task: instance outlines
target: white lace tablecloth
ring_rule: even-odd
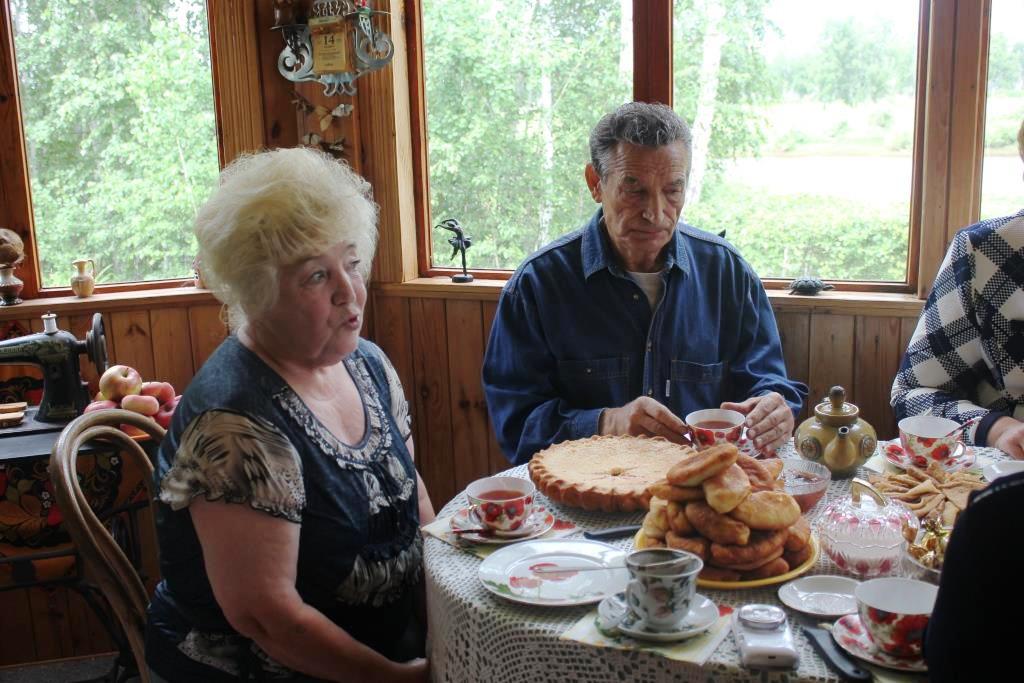
[[[703,667],[672,661],[652,652],[595,647],[558,638],[595,606],[568,607],[536,607],[509,602],[487,591],[476,576],[481,559],[430,536],[424,538],[429,627],[428,652],[434,681],[456,683],[526,683],[582,681],[590,683],[632,681],[834,681],[841,680],[810,645],[787,607],[800,660],[797,669],[784,671],[753,671],[741,667],[733,636],[729,633]],[[576,522],[580,532],[640,522],[644,513],[593,513],[544,501],[560,517]],[[750,603],[780,604],[777,585],[754,589],[730,591],[697,589],[715,602],[737,608]],[[850,479],[831,481],[826,497],[807,516],[813,526],[828,502],[849,493]],[[822,552],[815,567],[806,574],[842,574]],[[447,504],[439,515],[450,515],[467,504],[464,491]],[[980,463],[1006,457],[995,449],[976,448]],[[631,550],[632,537],[609,541],[612,545]],[[526,466],[518,466],[502,473],[527,478]],[[797,457],[791,448],[780,453],[784,457]]]

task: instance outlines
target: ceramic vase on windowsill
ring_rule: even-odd
[[[71,263],[78,270],[71,278],[70,286],[75,295],[80,298],[86,298],[92,295],[95,287],[95,265],[92,259],[77,259]],[[88,263],[91,267],[88,273],[85,268]]]
[[[13,273],[15,266],[11,265],[2,265],[0,268],[0,306],[8,306],[23,303],[19,295],[23,288],[24,283]]]

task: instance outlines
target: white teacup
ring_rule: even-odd
[[[922,467],[933,461],[943,465],[952,459],[957,453],[963,429],[956,420],[930,415],[921,415],[904,418],[897,423],[902,447],[915,465]]]
[[[630,579],[626,591],[627,605],[644,626],[654,631],[670,631],[677,628],[689,612],[696,588],[697,576],[703,567],[703,562],[697,555],[684,551],[667,548],[652,548],[632,552],[626,559],[626,566],[630,573]]]
[[[532,481],[516,477],[504,476],[495,476],[476,480],[467,486],[466,492],[470,505],[480,522],[485,526],[497,532],[516,532],[520,530],[533,512],[536,489]]]
[[[685,423],[690,428],[694,447],[700,450],[724,443],[731,443],[735,445],[741,440],[745,415],[737,411],[720,409],[706,409],[692,412],[686,416]]]

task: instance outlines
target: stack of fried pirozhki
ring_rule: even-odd
[[[811,558],[810,528],[794,498],[775,487],[783,462],[777,459],[759,460],[740,454],[732,444],[722,444],[700,451],[692,451],[668,471],[665,479],[649,486],[650,506],[636,544],[638,548],[666,546],[691,552],[704,559],[703,579],[728,582],[761,579],[784,574]]]
[[[920,520],[935,519],[948,528],[954,526],[959,512],[967,507],[969,495],[973,491],[984,488],[987,484],[978,476],[965,470],[949,474],[937,462],[929,462],[925,469],[909,466],[903,474],[888,473],[869,476],[869,481],[879,492],[898,500],[911,509]]]

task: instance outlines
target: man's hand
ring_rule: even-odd
[[[1016,459],[1024,459],[1024,423],[1008,416],[1004,416],[997,419],[990,427],[987,437],[987,444],[1001,450]]]
[[[734,410],[746,414],[747,437],[752,439],[755,447],[762,452],[772,454],[791,437],[794,425],[794,419],[791,409],[779,393],[773,392],[767,394],[750,398],[740,403],[724,402],[720,408],[724,410]]]
[[[619,408],[607,408],[603,410],[599,419],[598,429],[599,435],[625,435],[650,437],[661,436],[673,442],[683,444],[689,443],[684,436],[688,429],[683,421],[662,404],[647,396],[642,396]]]

